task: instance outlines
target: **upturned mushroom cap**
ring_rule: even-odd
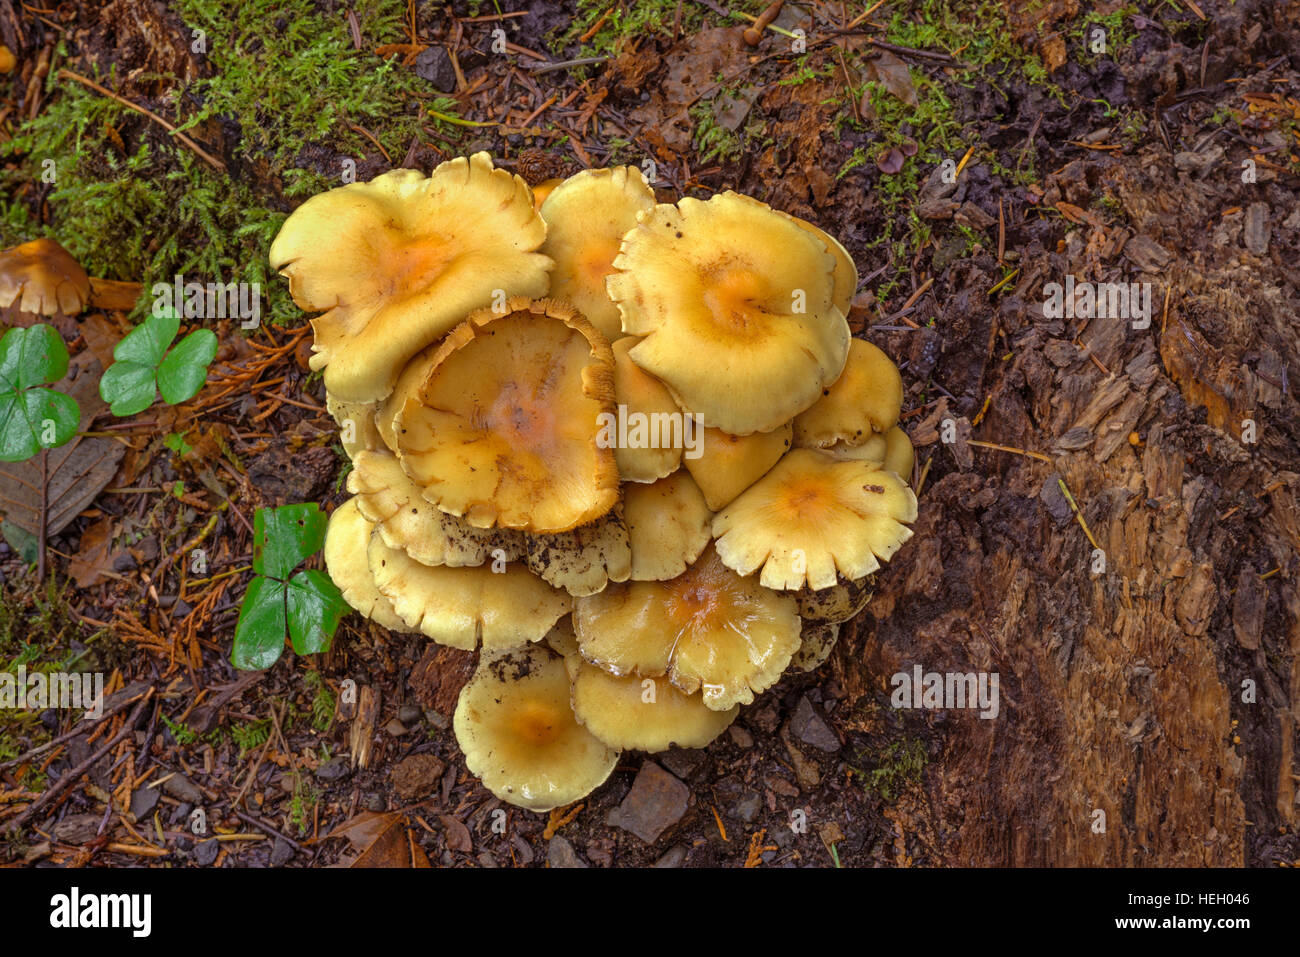
[[[684,464],[703,492],[710,509],[717,511],[724,507],[771,469],[791,447],[793,435],[792,423],[787,423],[770,431],[738,437],[714,428],[704,428],[698,457],[684,456]]]
[[[854,446],[865,442],[873,432],[884,432],[896,424],[900,413],[903,394],[902,380],[897,367],[881,349],[863,340],[853,339],[849,349],[849,357],[843,372],[816,403],[794,419],[795,446],[803,448],[826,448],[840,441]]]
[[[498,655],[485,655],[460,694],[452,725],[468,769],[498,798],[515,806],[542,813],[577,801],[601,785],[616,766],[620,751],[606,746],[577,722],[570,705],[571,682],[563,660],[541,644]]]
[[[841,625],[836,622],[822,622],[804,621],[801,636],[801,644],[792,661],[792,667],[804,672],[810,672],[821,666],[829,657],[838,639]]]
[[[480,566],[474,567],[428,566],[415,561],[403,551],[386,546],[381,535],[373,534],[368,547],[368,564],[379,591],[391,601],[394,611],[409,629],[419,631],[440,644],[471,651],[480,643],[485,650],[508,650],[543,638],[559,618],[571,610],[571,599],[566,593],[556,590],[518,564]]]
[[[395,457],[385,450],[359,452],[347,480],[348,490],[353,493],[360,511],[376,528],[386,546],[404,550],[414,561],[431,566],[444,565],[459,567],[517,561],[525,553],[522,534],[510,529],[479,529],[455,516],[443,512],[422,497],[420,488],[406,475]]]
[[[439,345],[427,378],[392,421],[402,467],[422,488],[425,499],[479,527],[501,526],[548,533],[566,531],[604,516],[618,499],[618,473],[613,451],[597,442],[601,415],[614,415],[613,357],[608,344],[592,326],[569,306],[552,300],[512,299],[501,314],[486,309],[473,314]]]
[[[405,632],[409,630],[393,608],[389,600],[378,589],[370,572],[367,557],[367,550],[374,526],[361,514],[354,497],[333,511],[329,519],[323,553],[328,574],[350,606],[364,616],[392,631]]]
[[[354,460],[361,451],[380,449],[385,447],[376,421],[377,403],[350,403],[337,398],[326,392],[326,409],[340,427],[340,440],[349,459]]]
[[[720,560],[743,576],[761,569],[761,584],[772,589],[826,588],[837,583],[837,573],[848,579],[860,579],[880,568],[913,533],[905,525],[916,520],[917,504],[911,489],[894,473],[878,470],[870,462],[838,460],[815,450],[793,449],[773,469],[715,517],[712,528]]]
[[[910,479],[914,467],[915,455],[909,436],[901,427],[896,425],[883,433],[873,433],[869,439],[857,447],[840,441],[824,450],[837,459],[853,459],[872,462],[878,467],[894,472],[906,481]]]
[[[667,676],[673,685],[689,696],[701,691],[704,704],[712,710],[728,710],[737,704],[751,704],[755,696],[776,682],[799,646],[800,623],[793,597],[762,588],[753,578],[742,578],[724,566],[711,547],[682,575],[667,582],[632,582],[608,586],[602,593],[575,600],[573,624],[583,658],[614,675]]]
[[[610,299],[605,287],[605,277],[611,273],[623,236],[636,225],[638,212],[656,205],[655,195],[639,169],[627,165],[608,169],[585,170],[568,178],[550,192],[540,208],[540,214],[547,225],[547,239],[541,250],[556,262],[551,274],[550,296],[572,302],[611,343],[622,335],[619,310]]]
[[[627,527],[618,507],[593,523],[555,534],[525,534],[525,562],[531,570],[552,585],[576,596],[590,595],[601,590],[611,581],[626,581],[630,573],[632,558]]]
[[[638,581],[672,579],[683,573],[702,553],[710,540],[712,514],[699,487],[686,470],[679,470],[671,475],[651,484],[625,483],[623,512],[627,527],[631,551],[630,579]]]
[[[533,207],[531,190],[521,178],[494,167],[487,153],[441,163],[428,177],[409,169],[391,171],[365,183],[349,184],[309,198],[285,222],[270,249],[270,265],[289,279],[293,300],[304,310],[323,312],[312,321],[315,337],[311,368],[324,371],[326,388],[341,399],[356,402],[378,401],[388,395],[404,362],[450,330],[470,311],[490,305],[497,296],[544,296],[551,260],[538,252],[547,230]]]
[[[833,275],[834,291],[834,303],[847,317],[856,291],[859,277],[857,268],[852,258],[842,244],[828,233],[811,223],[787,213],[780,212],[802,229],[811,234],[824,243],[836,261]]]
[[[844,313],[834,304],[834,257],[815,236],[764,205],[729,192],[705,201],[685,198],[675,205],[659,205],[640,213],[637,226],[626,235],[606,287],[622,313],[623,331],[645,338],[630,350],[633,361],[666,384],[683,408],[703,415],[704,424],[738,435],[775,429],[814,403],[845,366],[850,334]]]
[[[578,660],[573,678],[572,707],[578,721],[609,747],[655,753],[673,747],[704,748],[726,729],[740,712],[739,704],[727,710],[713,710],[706,706],[700,694],[686,695],[662,679],[612,675],[597,667]]]
[[[82,311],[90,297],[90,280],[81,265],[55,240],[40,238],[0,252],[0,307],[8,307],[17,302],[19,310],[26,313],[75,316]]]
[[[671,394],[663,384],[642,370],[630,359],[629,352],[638,340],[634,337],[624,337],[612,343],[615,368],[615,391],[617,404],[624,414],[626,436],[621,436],[616,420],[608,423],[600,439],[613,446],[620,475],[624,482],[652,482],[673,472],[681,464],[683,451],[688,441],[685,431],[689,426],[689,419],[678,407]]]
[[[871,579],[867,577],[855,580],[840,579],[833,585],[820,589],[802,589],[795,593],[800,615],[806,621],[839,623],[850,619],[865,607],[872,597]]]

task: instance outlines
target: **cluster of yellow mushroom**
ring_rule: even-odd
[[[353,607],[383,626],[481,654],[455,710],[454,729],[468,767],[499,799],[540,812],[576,801],[605,781],[622,751],[706,746],[792,665],[810,671],[829,655],[838,627],[869,599],[869,578],[909,537],[916,514],[910,442],[897,425],[903,389],[898,371],[880,349],[850,337],[846,314],[858,280],[854,263],[839,243],[815,227],[734,192],[662,204],[636,167],[583,171],[541,195],[482,153],[441,163],[429,176],[403,169],[312,197],[288,218],[269,253],[300,307],[314,313],[314,357],[350,459],[349,500],[331,516],[325,551],[327,569]]]

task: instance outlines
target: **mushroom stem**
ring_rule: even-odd
[[[763,10],[754,22],[752,26],[744,31],[743,38],[747,46],[757,46],[761,39],[764,31],[780,13],[784,4],[784,0],[776,0]]]
[[[143,290],[142,283],[117,281],[90,277],[90,288],[89,305],[94,308],[104,310],[127,311],[133,309]]]

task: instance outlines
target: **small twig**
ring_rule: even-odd
[[[609,58],[604,56],[595,56],[574,59],[565,61],[550,63],[544,62],[536,65],[530,64],[521,64],[521,66],[534,76],[554,71],[577,67],[595,65],[605,62]]]
[[[260,820],[244,813],[233,807],[230,809],[234,815],[249,824],[257,827],[283,840],[300,852],[308,853],[306,848],[282,832]]]
[[[41,455],[41,472],[42,478],[40,496],[38,550],[37,587],[41,586],[44,582],[46,562],[46,550],[48,527],[48,448],[42,446]]]
[[[1073,511],[1078,522],[1094,549],[1099,549],[1100,547],[1086,523],[1080,510],[1063,479],[1058,478],[1058,484]]]
[[[112,716],[122,709],[138,700],[139,696],[121,701],[108,709],[89,727],[82,726],[81,720],[71,729],[43,744],[31,749],[15,758],[0,763],[0,770],[23,763],[60,744],[89,731],[101,721]]]

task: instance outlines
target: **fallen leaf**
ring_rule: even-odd
[[[881,50],[878,56],[866,64],[867,79],[879,82],[890,93],[905,104],[912,106],[918,105],[918,97],[909,68],[905,62],[890,52]]]
[[[472,838],[466,826],[458,819],[451,815],[444,814],[439,816],[444,826],[447,844],[450,849],[467,853],[472,852],[473,848]]]
[[[392,813],[378,813],[366,811],[359,814],[327,834],[324,839],[339,837],[346,838],[357,853],[356,857],[339,861],[338,866],[355,867],[387,867],[406,868],[411,866],[410,847],[406,834],[404,815]]]
[[[68,564],[68,572],[80,588],[88,588],[98,580],[102,572],[110,570],[112,562],[110,547],[113,535],[113,522],[106,517],[94,523],[83,533],[79,550]]]

